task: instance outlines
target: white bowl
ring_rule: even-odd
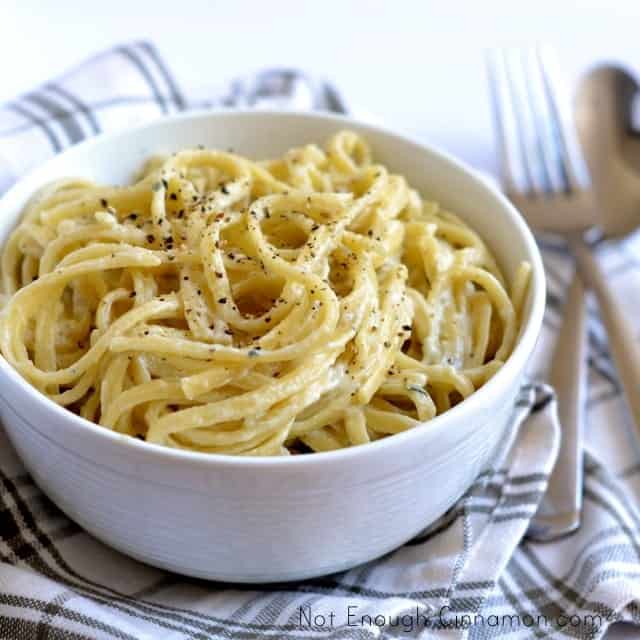
[[[24,381],[4,359],[0,358],[0,414],[13,444],[38,485],[66,514],[103,542],[149,564],[192,576],[236,582],[268,582],[308,578],[347,569],[382,555],[404,543],[452,506],[487,464],[509,428],[508,419],[541,326],[545,296],[544,273],[538,249],[524,220],[505,198],[465,166],[446,155],[382,129],[337,116],[267,112],[199,112],[168,118],[128,131],[100,137],[80,145],[55,158],[16,185],[0,202],[0,243],[7,238],[29,196],[42,185],[59,177],[81,175],[103,183],[127,183],[149,154],[201,144],[235,150],[251,157],[271,157],[301,143],[325,141],[335,131],[347,127],[364,134],[372,146],[377,159],[406,176],[412,185],[462,216],[488,243],[506,274],[513,274],[521,259],[531,262],[533,275],[518,344],[505,365],[482,389],[451,410],[424,425],[374,443],[334,452],[283,458],[246,458],[186,452],[151,445],[113,432],[89,422],[54,404]]]

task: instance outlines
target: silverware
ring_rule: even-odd
[[[310,111],[314,110],[335,112],[341,114],[347,113],[347,108],[340,94],[333,85],[319,77],[296,69],[284,68],[269,68],[234,78],[226,88],[205,86],[192,91],[192,100],[189,104],[188,108],[211,108],[222,107]],[[212,95],[222,96],[213,99]]]
[[[606,237],[620,237],[636,229],[640,223],[640,134],[633,128],[632,115],[634,102],[640,94],[640,87],[635,77],[624,68],[614,65],[601,65],[592,69],[582,77],[578,85],[574,107],[574,117],[581,146],[589,171],[593,188],[601,215],[599,225]]]
[[[306,111],[316,110],[346,113],[346,107],[340,95],[332,85],[318,78],[295,69],[275,69],[261,71],[238,78],[232,82],[229,94],[223,101],[225,105],[240,108],[278,109],[279,108]]]
[[[514,203],[523,210],[534,226],[559,233],[563,233],[575,258],[580,275],[597,297],[603,322],[608,334],[610,351],[640,437],[640,344],[637,340],[634,326],[624,314],[620,303],[611,289],[596,257],[597,241],[602,235],[594,191],[588,184],[588,178],[567,108],[568,102],[563,96],[562,87],[554,61],[548,49],[538,49],[534,51],[503,54],[508,89],[517,119],[518,144],[521,151],[519,165],[524,168],[525,182],[519,182],[516,175],[507,170],[507,190]],[[507,166],[513,169],[517,164],[507,156]]]
[[[587,353],[586,310],[582,280],[575,275],[569,288],[564,307],[563,319],[552,358],[549,382],[556,392],[559,420],[561,427],[561,443],[557,461],[550,478],[547,491],[536,514],[530,523],[527,533],[528,538],[538,541],[551,541],[570,533],[579,527],[581,519],[583,475],[583,431],[587,385]]]
[[[584,172],[578,161],[574,140],[566,135],[561,113],[552,87],[547,64],[540,52],[509,51],[494,52],[489,61],[489,79],[503,174],[503,186],[508,196],[536,229],[573,233],[584,224],[586,213],[589,226],[596,222],[592,194],[582,187],[580,180]],[[582,504],[584,398],[586,386],[585,302],[581,279],[576,275],[570,288],[560,331],[552,360],[550,379],[556,391],[562,436],[558,458],[549,482],[548,490],[536,515],[532,520],[527,535],[536,540],[554,540],[577,529],[580,524]]]

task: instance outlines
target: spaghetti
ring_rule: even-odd
[[[31,201],[2,254],[2,278],[6,299],[0,323],[0,351],[22,376],[53,401],[112,430],[171,447],[227,454],[271,455],[330,450],[362,444],[420,425],[469,396],[497,371],[513,349],[529,277],[529,264],[523,263],[514,276],[510,295],[494,258],[478,235],[456,216],[423,199],[405,180],[374,161],[364,139],[346,130],[331,138],[324,149],[314,145],[293,149],[277,160],[254,162],[232,153],[197,148],[147,162],[140,179],[130,187],[101,187],[80,179],[62,180],[46,188]]]

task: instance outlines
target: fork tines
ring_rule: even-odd
[[[528,197],[532,197],[579,191],[584,188],[586,173],[573,127],[569,125],[568,99],[563,94],[558,69],[553,53],[546,46],[533,49],[499,49],[488,52],[487,65],[492,106],[499,146],[503,184],[507,193],[519,193]]]

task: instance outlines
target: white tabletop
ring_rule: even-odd
[[[556,46],[567,78],[574,82],[580,72],[601,59],[618,60],[640,69],[640,2],[636,0],[539,0],[527,3],[510,0],[370,0],[366,1],[330,0],[307,1],[299,0],[182,0],[168,4],[160,0],[109,0],[105,2],[24,0],[4,4],[0,30],[0,57],[3,71],[0,102],[59,73],[97,51],[117,43],[146,38],[157,44],[187,92],[197,90],[201,95],[224,84],[229,78],[261,67],[296,66],[328,77],[341,89],[349,103],[374,114],[387,125],[444,148],[484,170],[494,169],[491,123],[483,63],[483,50],[495,45],[522,45],[545,41]],[[613,632],[610,638],[634,638],[637,631]]]

